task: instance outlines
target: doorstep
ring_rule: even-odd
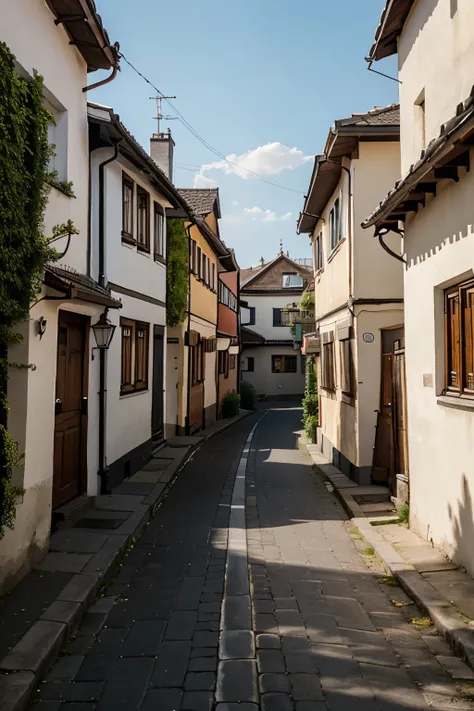
[[[180,471],[203,442],[231,426],[251,412],[242,410],[238,415],[221,421],[201,432],[197,442],[174,441],[172,446],[161,447],[141,470],[118,486],[111,495],[95,497],[94,508],[84,505],[83,516],[74,520],[69,528],[59,530],[51,536],[49,552],[40,564],[33,570],[0,603],[0,711],[20,711],[26,708],[31,694],[54,661],[67,638],[74,632],[85,612],[93,603],[104,586],[112,580],[121,559],[161,504]],[[100,600],[97,605],[108,601]]]
[[[330,484],[355,526],[385,565],[390,574],[396,577],[402,587],[429,616],[439,632],[443,634],[456,653],[474,669],[474,580],[461,568],[444,556],[441,552],[419,537],[405,525],[384,516],[382,520],[364,512],[364,504],[359,504],[357,492],[361,487],[355,486],[318,451],[307,440],[301,432],[300,443],[312,458],[314,467]],[[363,491],[362,500],[370,492]],[[362,487],[368,489],[378,487]]]

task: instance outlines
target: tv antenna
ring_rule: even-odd
[[[149,98],[156,101],[157,110],[157,114],[154,118],[157,122],[157,133],[160,134],[160,122],[163,120],[169,121],[170,120],[175,120],[179,117],[171,116],[164,116],[162,112],[162,101],[169,99],[176,99],[176,96],[171,96],[157,95]]]

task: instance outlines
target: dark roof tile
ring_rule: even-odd
[[[209,214],[213,211],[216,200],[218,201],[219,195],[218,187],[214,189],[178,189],[178,191],[188,204],[196,215],[203,216],[203,217]]]

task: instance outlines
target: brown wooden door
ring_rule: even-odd
[[[383,353],[381,364],[381,386],[380,409],[378,412],[372,472],[372,479],[374,483],[381,483],[388,484],[390,479],[393,478],[394,471],[393,424],[393,359],[394,357],[392,353]]]
[[[54,454],[53,491],[52,503],[54,508],[84,492],[86,487],[86,447],[87,425],[87,366],[85,357],[86,345],[87,319],[79,315],[60,311],[58,325],[57,371],[56,382],[55,425]]]
[[[405,351],[401,342],[396,344],[396,348],[394,354],[393,379],[394,411],[395,467],[395,474],[400,473],[408,476],[408,443],[407,420],[406,386],[405,363]]]

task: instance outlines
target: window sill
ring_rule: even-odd
[[[136,246],[137,243],[135,239],[130,235],[128,233],[122,232],[122,242],[126,244]]]
[[[440,405],[451,408],[474,412],[474,399],[469,398],[460,396],[451,396],[443,395],[437,397],[437,401],[438,405]]]
[[[145,393],[149,392],[149,388],[147,386],[146,388],[142,388],[137,390],[125,391],[120,391],[120,399],[142,394]]]
[[[165,265],[166,265],[166,261],[164,257],[161,255],[155,252],[154,257],[155,262]]]
[[[345,242],[347,238],[343,238],[334,248],[330,254],[327,260],[327,263],[329,263],[333,260],[340,250],[342,246]]]
[[[150,250],[149,246],[143,246],[139,244],[137,244],[137,252],[145,256],[149,257],[150,255]]]

